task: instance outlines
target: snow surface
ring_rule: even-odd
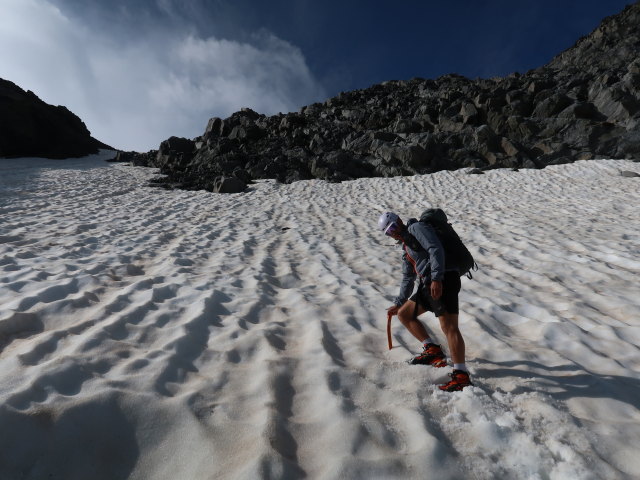
[[[364,179],[338,184],[312,180],[285,185],[263,180],[246,193],[229,195],[159,189],[146,186],[155,170],[104,163],[105,154],[79,160],[1,160],[0,170],[0,479],[254,479],[258,478],[369,479],[615,479],[640,478],[640,448],[640,178],[621,178],[620,170],[640,172],[640,163],[608,160],[585,161],[538,170],[497,170],[474,176],[459,171],[412,177]],[[394,350],[387,350],[385,309],[397,292],[401,251],[375,229],[378,214],[389,209],[411,217],[430,205],[443,207],[481,266],[473,280],[463,279],[460,320],[474,386],[452,395],[435,389],[450,370],[408,365],[404,361],[420,347],[394,318]],[[427,327],[443,342],[435,317],[424,315]]]

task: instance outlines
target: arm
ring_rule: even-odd
[[[431,271],[431,281],[441,282],[444,278],[445,262],[444,249],[437,235],[431,226],[421,223],[416,223],[410,226],[410,232],[418,241],[429,254],[429,260]]]
[[[394,301],[395,306],[400,306],[404,304],[409,297],[413,291],[416,275],[415,271],[409,261],[406,257],[405,253],[402,258],[403,258],[402,271],[402,277],[399,294]]]

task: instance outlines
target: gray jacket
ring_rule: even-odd
[[[408,231],[420,244],[424,248],[421,250],[415,250],[410,247],[411,242],[403,242],[404,254],[403,253],[402,278],[399,294],[393,302],[400,307],[410,297],[413,292],[416,277],[419,275],[423,283],[428,283],[433,280],[438,281],[442,281],[444,277],[444,273],[446,269],[444,251],[443,247],[434,230],[430,225],[415,221],[408,221]]]

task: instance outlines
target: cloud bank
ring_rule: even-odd
[[[124,25],[96,25],[65,15],[63,11],[45,0],[0,0],[2,15],[0,22],[0,77],[33,91],[46,102],[66,106],[83,120],[96,138],[119,149],[144,151],[158,146],[160,142],[172,135],[194,137],[202,133],[209,118],[215,116],[225,117],[243,107],[249,107],[261,113],[272,114],[297,110],[300,106],[326,98],[325,91],[312,74],[300,49],[266,31],[256,32],[243,41],[201,36],[193,29],[141,21],[137,31],[135,22]]]

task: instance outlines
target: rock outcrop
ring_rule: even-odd
[[[523,74],[515,73],[503,78],[473,80],[454,74],[431,80],[418,78],[406,81],[390,81],[365,89],[342,93],[324,102],[303,107],[300,112],[266,117],[246,108],[225,119],[211,118],[202,136],[192,140],[173,137],[163,142],[158,151],[134,156],[134,163],[158,167],[172,182],[185,188],[218,191],[223,177],[247,184],[253,179],[272,178],[285,182],[315,178],[338,181],[362,177],[407,175],[472,166],[476,173],[493,168],[542,168],[548,165],[602,157],[640,159],[640,2],[617,15],[606,18],[596,30],[544,66]]]
[[[79,118],[63,106],[52,106],[42,101],[31,91],[25,91],[11,82],[0,79],[0,157],[36,157],[59,158],[79,157],[95,153],[100,149],[114,149],[93,138],[86,126]]]

